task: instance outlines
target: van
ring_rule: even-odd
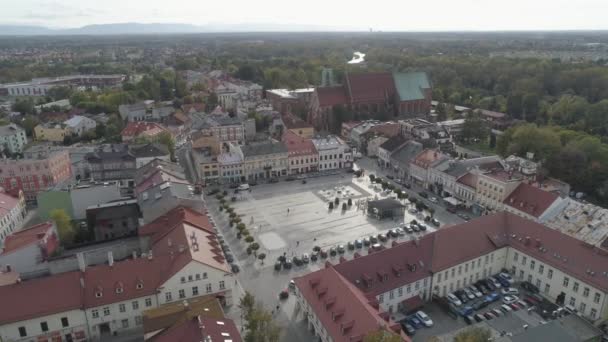
[[[238,190],[241,191],[246,191],[250,189],[250,185],[248,184],[241,184],[240,186],[239,184]]]

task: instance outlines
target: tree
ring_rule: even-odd
[[[34,103],[31,99],[27,98],[29,99],[19,99],[13,104],[12,109],[22,114],[34,114]]]
[[[462,134],[461,135],[463,140],[468,142],[475,139],[484,140],[486,139],[490,131],[485,122],[478,113],[471,113],[465,120],[462,130]]]
[[[489,341],[492,336],[491,332],[487,329],[474,327],[475,328],[470,328],[463,331],[457,334],[454,338],[454,342],[484,342]]]
[[[348,208],[348,206],[346,202],[343,202],[342,207],[342,211],[346,211]]]
[[[69,87],[65,86],[59,86],[57,87],[52,87],[52,88],[48,90],[48,95],[54,100],[52,101],[56,101],[64,99],[69,99],[74,91]]]
[[[399,335],[396,334],[383,328],[381,328],[377,330],[368,334],[364,337],[363,342],[401,342],[402,340]]]
[[[39,121],[37,117],[31,115],[27,115],[23,120],[21,124],[25,130],[27,136],[33,136],[34,129],[39,123]]]
[[[447,109],[445,104],[440,102],[436,107],[437,121],[445,121],[447,118]]]
[[[334,208],[334,202],[329,202],[329,210],[333,210]]]
[[[72,243],[75,233],[72,225],[70,216],[62,209],[53,209],[49,214],[50,219],[55,223],[61,243],[65,245]]]
[[[251,309],[250,309],[245,317],[246,321],[245,327],[246,331],[244,338],[244,342],[278,342],[279,340],[281,329],[276,324],[273,319],[272,314],[265,310],[261,304],[257,304]]]
[[[370,174],[369,177],[370,181],[373,183],[375,179],[376,178],[374,174]]]
[[[340,201],[338,197],[336,197],[334,201],[334,204],[337,205],[338,205]]]

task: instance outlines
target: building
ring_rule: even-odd
[[[170,163],[171,159],[170,152],[166,145],[158,143],[145,143],[147,144],[134,145],[130,145],[129,148],[130,153],[135,157],[136,167],[138,169],[145,165],[151,161],[157,159],[163,160]]]
[[[90,176],[93,181],[119,181],[121,188],[126,189],[132,188],[134,184],[133,179],[135,172],[137,168],[135,156],[130,152],[127,145],[115,144],[102,146],[94,152],[86,154],[85,159],[90,167]]]
[[[178,206],[186,207],[199,212],[204,212],[204,203],[202,195],[195,190],[195,187],[186,181],[166,181],[166,182],[153,185],[137,195],[137,199],[142,215],[144,223],[148,223]]]
[[[24,158],[15,160],[4,159],[0,161],[0,184],[6,191],[11,192],[22,190],[24,192],[26,201],[30,201],[35,202],[38,193],[53,187],[62,182],[69,180],[71,176],[71,165],[68,150],[56,150],[52,149],[47,146],[34,146],[24,152]]]
[[[221,150],[221,144],[218,136],[213,134],[211,131],[194,131],[191,137],[191,143],[193,149],[203,148],[210,149],[210,152],[214,155],[218,155]]]
[[[352,167],[353,158],[352,151],[349,146],[345,144],[342,140],[335,136],[330,135],[325,137],[320,137],[312,139],[312,141],[319,155],[319,171],[325,171]]]
[[[34,136],[35,140],[42,141],[58,142],[62,143],[66,137],[71,137],[72,133],[70,129],[66,124],[62,123],[48,122],[49,123],[38,124],[34,129]]]
[[[85,90],[93,90],[116,87],[120,86],[125,79],[125,75],[75,75],[71,76],[63,76],[52,78],[39,78],[33,79],[29,82],[25,82],[5,84],[0,85],[0,89],[4,89],[9,96],[47,96],[50,89],[59,86],[64,86]]]
[[[383,144],[378,147],[378,163],[383,167],[387,168],[391,166],[391,158],[392,154],[406,144],[409,140],[404,136],[399,135],[392,137],[384,142]]]
[[[244,134],[245,134],[242,122],[239,118],[233,118],[229,116],[208,117],[204,125],[199,129],[204,133],[209,133],[217,137],[220,143],[229,143],[241,145],[244,144],[245,139]]]
[[[64,99],[60,100],[54,101],[38,105],[34,107],[37,113],[41,113],[44,109],[53,110],[65,111],[69,111],[72,107],[69,99]]]
[[[488,156],[462,160],[448,159],[447,158],[434,165],[429,171],[429,181],[431,190],[442,198],[451,197],[458,201],[467,202],[466,196],[461,196],[456,189],[458,179],[473,170],[485,171],[489,171],[493,169],[502,168],[501,159],[497,156]]]
[[[8,150],[11,154],[23,152],[23,148],[27,143],[26,131],[19,126],[15,124],[10,124],[8,125],[0,126],[0,144],[3,150]]]
[[[388,138],[384,136],[376,136],[368,140],[367,145],[367,156],[370,157],[378,157],[379,151],[380,146],[386,142],[389,138]]]
[[[341,132],[340,137],[345,140],[349,142],[351,132],[353,129],[362,123],[361,121],[349,121],[347,122],[343,122],[341,128]]]
[[[151,187],[164,182],[186,182],[186,179],[183,168],[178,164],[159,159],[155,159],[136,170],[134,179],[135,183],[135,194],[139,194]]]
[[[379,119],[388,116],[418,116],[430,113],[431,107],[431,84],[426,74],[421,72],[397,73],[378,72],[376,73],[346,73],[343,86],[317,87],[312,97],[308,121],[312,123],[318,130],[326,130],[333,126],[332,117],[335,106],[341,106],[353,113]]]
[[[288,151],[283,143],[274,141],[267,141],[259,143],[253,143],[242,147],[244,159],[243,166],[243,177],[248,181],[254,181],[260,179],[267,179],[288,175]]]
[[[204,214],[177,207],[172,213],[140,229],[141,237],[148,247],[145,253],[122,261],[115,261],[112,252],[107,255],[107,264],[87,267],[81,257],[78,270],[30,280],[25,280],[12,285],[0,286],[0,296],[7,307],[15,307],[11,310],[0,310],[0,339],[9,341],[36,340],[50,339],[59,336],[66,340],[78,341],[105,340],[113,336],[136,335],[143,336],[143,312],[169,303],[180,302],[205,295],[217,297],[223,305],[232,305],[232,294],[233,276],[221,251],[215,247],[218,243],[215,229]]]
[[[3,244],[5,238],[21,228],[24,219],[26,215],[26,208],[25,197],[22,191],[18,191],[16,197],[4,192],[0,192],[0,248]]]
[[[452,141],[452,137],[447,128],[438,124],[429,122],[419,118],[404,120],[400,121],[401,129],[401,134],[408,136],[411,136],[420,141],[429,141],[440,146],[443,150],[448,144],[451,147],[446,149],[451,150]]]
[[[410,171],[409,175],[411,180],[427,189],[430,182],[430,178],[429,176],[431,171],[434,166],[442,161],[448,157],[436,149],[425,149],[416,156],[410,163],[409,171]]]
[[[81,136],[85,133],[91,130],[95,129],[97,124],[96,121],[87,117],[79,115],[76,115],[64,122],[64,123],[69,130],[73,135]]]
[[[390,219],[398,218],[402,218],[405,212],[406,207],[399,201],[395,199],[389,198],[384,199],[368,201],[367,211],[367,215],[378,219],[392,218]]]
[[[224,150],[222,153],[217,156],[217,161],[219,165],[220,177],[220,182],[225,184],[228,183],[240,183],[243,176],[243,167],[244,155],[239,145],[229,143],[225,143]]]
[[[123,120],[130,122],[163,122],[169,118],[175,111],[175,109],[170,102],[168,104],[167,102],[155,104],[155,102],[151,100],[147,100],[133,104],[125,104],[119,106],[119,112]]]
[[[298,174],[318,171],[319,162],[318,158],[319,158],[317,151],[314,144],[311,139],[305,138],[298,135],[289,129],[282,135],[282,141],[288,150],[289,174]]]
[[[493,211],[502,210],[504,200],[517,188],[524,178],[522,174],[518,172],[508,171],[501,168],[496,168],[486,172],[479,172],[477,177],[476,192],[476,203],[486,211]]]
[[[51,221],[47,221],[12,233],[5,238],[4,245],[0,253],[0,271],[18,272],[22,278],[26,278],[40,274],[45,272],[47,268],[46,264],[48,259],[60,246],[60,242],[55,224]]]
[[[403,144],[390,155],[390,164],[393,169],[393,171],[397,173],[398,178],[404,180],[409,179],[410,175],[410,164],[423,150],[423,145],[415,140],[410,140]]]
[[[566,203],[564,208],[560,211],[553,213],[553,216],[545,219],[544,224],[551,228],[576,238],[598,248],[608,249],[608,209],[597,206],[590,203],[581,202],[570,198],[565,198]]]
[[[466,119],[453,119],[455,120],[450,120],[439,122],[437,122],[437,125],[444,127],[452,138],[457,138],[461,136],[462,130],[464,126],[465,120]]]
[[[522,182],[515,188],[503,202],[503,209],[507,211],[534,221],[543,222],[557,213],[562,212],[568,201],[555,193],[549,192],[543,190],[528,184],[526,182]]]
[[[285,114],[281,117],[285,131],[290,131],[295,134],[303,138],[309,139],[313,138],[314,134],[314,128],[303,120],[299,118],[292,114]]]
[[[130,142],[140,137],[153,138],[163,133],[170,133],[165,127],[158,123],[152,122],[139,121],[137,122],[131,122],[127,123],[126,127],[122,130],[121,135],[123,142]]]
[[[197,173],[199,180],[205,185],[214,184],[219,182],[220,170],[220,165],[218,161],[218,154],[213,154],[211,148],[193,148],[190,152],[192,157],[193,165]]]
[[[309,105],[315,88],[303,88],[301,89],[296,89],[292,90],[284,89],[270,89],[266,90],[266,99],[270,102],[274,109],[278,111],[282,114],[291,113],[305,112]]]
[[[141,215],[138,204],[136,199],[124,199],[108,202],[100,202],[100,204],[92,205],[86,209],[86,218],[87,228],[94,233],[95,241],[100,241],[113,239],[121,237],[136,236],[139,225],[139,219]]]

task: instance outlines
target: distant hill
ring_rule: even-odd
[[[361,29],[332,27],[309,25],[294,25],[265,23],[255,24],[213,24],[200,26],[188,24],[170,23],[111,23],[109,24],[103,24],[89,25],[78,28],[64,29],[52,29],[40,26],[0,25],[0,35],[107,35],[140,34],[162,34],[185,33],[228,32],[294,32],[327,31],[344,31],[346,30],[357,31]]]

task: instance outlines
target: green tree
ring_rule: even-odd
[[[22,114],[34,114],[34,103],[31,99],[27,98],[28,99],[19,99],[13,104],[12,109],[13,110],[18,112]]]
[[[33,136],[34,128],[40,123],[37,117],[31,115],[27,115],[23,120],[21,124],[25,130],[27,136]]]
[[[64,245],[68,245],[72,243],[75,233],[72,225],[70,216],[62,209],[53,209],[49,214],[50,219],[54,222],[57,228],[60,241]]]
[[[175,160],[175,141],[172,135],[168,132],[163,132],[157,135],[155,140],[161,144],[165,145],[169,151],[171,160]]]
[[[245,320],[245,331],[244,341],[249,342],[278,342],[281,330],[274,322],[271,314],[263,308],[261,304],[256,303],[255,297],[248,292],[245,292],[244,296],[240,298],[239,307],[242,311],[243,316]]]
[[[473,328],[469,328],[457,334],[454,338],[454,342],[485,342],[489,341],[492,336],[491,332],[487,329],[475,327]]]
[[[463,140],[468,142],[476,139],[484,141],[489,135],[490,131],[485,121],[481,117],[478,113],[471,113],[465,120],[462,130],[461,136]]]
[[[69,99],[74,91],[69,87],[65,86],[57,86],[59,87],[54,87],[48,90],[48,95],[54,100],[52,101],[56,101],[64,99]]]

